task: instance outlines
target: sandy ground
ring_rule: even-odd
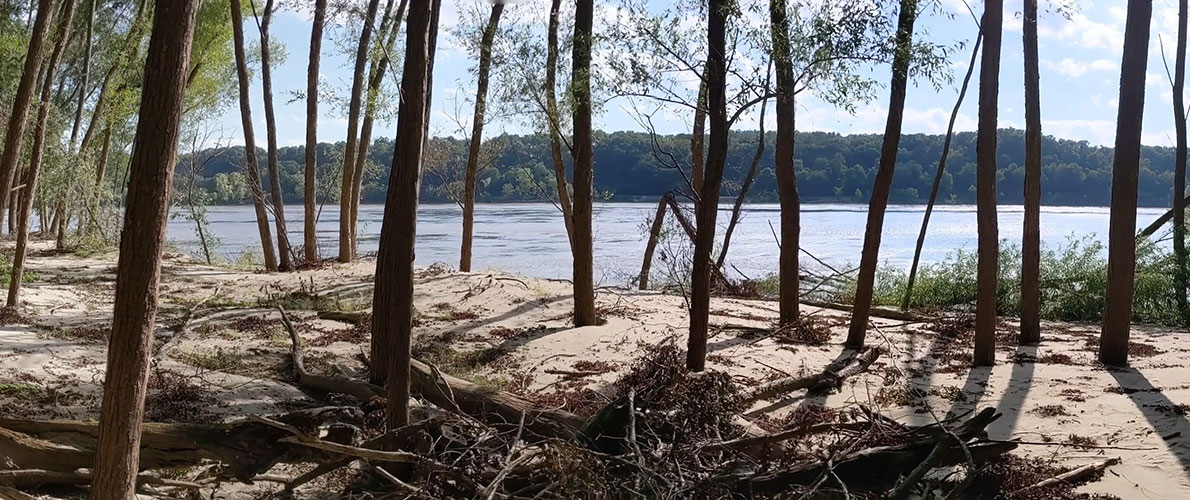
[[[1132,367],[1108,370],[1095,361],[1096,325],[1045,323],[1041,347],[1020,347],[1002,341],[994,368],[969,369],[969,342],[939,334],[933,325],[876,318],[868,342],[889,349],[867,373],[848,380],[841,392],[824,398],[795,397],[757,404],[750,415],[778,415],[809,405],[845,406],[864,402],[906,422],[923,423],[978,407],[993,406],[1005,415],[988,429],[992,438],[1027,441],[1015,453],[1052,457],[1074,466],[1122,457],[1100,481],[1079,490],[1114,494],[1122,498],[1190,498],[1190,370],[1183,363],[1190,349],[1190,332],[1143,326],[1134,329]],[[606,324],[576,329],[569,324],[569,282],[431,268],[422,272],[415,289],[419,323],[415,332],[419,346],[446,346],[455,353],[487,353],[452,364],[457,374],[532,395],[606,386],[648,348],[686,331],[687,314],[682,296],[606,288],[598,291],[598,307]],[[292,274],[270,275],[199,265],[181,254],[169,254],[163,268],[158,336],[168,340],[187,313],[199,321],[157,365],[213,390],[217,402],[205,410],[204,419],[224,419],[243,414],[283,411],[311,398],[286,381],[289,343],[275,314],[263,308],[254,317],[204,318],[225,309],[257,307],[262,300],[319,294],[338,308],[367,307],[374,263],[367,261]],[[38,277],[24,287],[22,306],[26,320],[0,327],[0,415],[39,418],[96,418],[106,353],[102,331],[111,325],[114,256],[81,257],[43,252],[32,256],[29,267]],[[834,326],[831,341],[819,346],[783,343],[756,333],[776,320],[776,303],[755,300],[714,299],[709,367],[729,372],[745,385],[787,374],[815,373],[843,354],[846,312],[805,306],[802,312]],[[312,311],[294,311],[313,367],[336,362],[359,368],[358,353],[367,351],[366,337],[339,322],[317,319]],[[271,486],[252,486],[214,498],[249,498]],[[1016,325],[1006,319],[1000,323],[1005,340],[1012,336]],[[308,498],[319,498],[316,483],[300,491]],[[574,378],[557,372],[606,372]]]

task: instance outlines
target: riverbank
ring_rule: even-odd
[[[1134,329],[1132,367],[1109,371],[1095,361],[1096,325],[1046,322],[1041,347],[1015,347],[1015,322],[1003,318],[996,366],[970,370],[969,326],[953,319],[918,322],[876,318],[868,340],[886,351],[869,370],[846,380],[838,393],[820,397],[795,396],[756,404],[746,415],[759,421],[780,419],[791,413],[868,406],[906,423],[921,424],[976,408],[993,407],[1004,415],[987,429],[991,438],[1025,440],[1013,453],[1072,467],[1121,457],[1100,481],[1078,488],[1080,492],[1109,494],[1124,498],[1190,498],[1190,370],[1184,363],[1190,348],[1190,331],[1141,326]],[[374,261],[335,265],[298,273],[272,275],[201,265],[181,253],[170,253],[163,266],[157,346],[165,351],[155,365],[147,415],[158,421],[215,422],[312,406],[323,401],[293,384],[289,339],[274,306],[287,308],[304,345],[307,366],[316,371],[365,370],[358,356],[368,351],[366,324],[322,318],[315,311],[367,312]],[[440,266],[420,270],[415,289],[415,356],[436,363],[444,372],[517,394],[540,404],[581,414],[606,401],[601,394],[638,359],[668,340],[683,346],[687,318],[683,296],[609,288],[600,289],[596,298],[603,325],[575,329],[569,322],[569,282],[496,273],[457,273]],[[6,318],[0,330],[0,417],[90,420],[97,417],[114,289],[114,254],[81,257],[53,252],[40,242],[28,265],[34,274],[24,288],[22,318]],[[788,341],[768,331],[778,312],[774,302],[717,298],[712,301],[709,367],[727,373],[744,388],[782,376],[814,374],[843,355],[846,312],[807,306],[801,309],[825,334],[819,345]],[[273,483],[220,489],[232,498],[256,498],[279,488]],[[322,498],[337,485],[332,478],[298,489],[299,498]],[[291,477],[306,470],[302,467],[281,465],[268,473]],[[193,480],[201,470],[183,470],[176,477]]]

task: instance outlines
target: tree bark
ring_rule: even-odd
[[[361,201],[362,181],[367,161],[368,150],[371,144],[376,108],[385,73],[391,62],[389,57],[394,49],[407,6],[407,0],[401,0],[393,17],[386,19],[389,25],[388,34],[378,61],[370,69],[367,99],[359,137],[351,199],[353,204],[350,221],[350,233],[353,238],[352,256],[358,255],[358,243],[357,234],[359,207]],[[382,34],[386,31],[382,28]]]
[[[1041,304],[1040,277],[1040,260],[1041,256],[1040,227],[1042,160],[1041,151],[1042,136],[1040,108],[1039,65],[1037,23],[1038,0],[1024,0],[1023,32],[1026,130],[1025,180],[1024,185],[1024,215],[1022,245],[1020,344],[1037,344],[1041,339],[1040,326]]]
[[[379,8],[379,0],[369,0],[357,50],[348,113],[348,127],[343,164],[342,180],[340,188],[340,209],[339,220],[340,236],[338,261],[343,262],[351,262],[354,257],[354,245],[355,235],[351,233],[351,220],[354,203],[351,199],[354,180],[356,153],[362,97],[365,85],[364,81],[370,52],[373,24]]]
[[[774,165],[781,211],[781,241],[779,253],[779,323],[783,325],[795,322],[800,318],[799,298],[800,294],[800,197],[797,189],[795,165],[796,113],[795,99],[796,83],[792,59],[792,49],[785,0],[769,0],[773,50],[773,61],[776,71],[777,96],[776,101],[776,139],[774,147]]]
[[[123,68],[126,61],[134,61],[138,59],[143,35],[144,18],[150,11],[147,0],[139,0],[137,11],[131,25],[119,58],[112,63],[101,82],[95,106],[92,111],[90,120],[79,145],[78,152],[85,152],[97,131],[101,128],[107,128],[103,124],[104,114],[110,94],[111,85],[119,70]]]
[[[916,243],[914,255],[908,276],[905,294],[901,304],[901,309],[906,310],[910,309],[912,293],[930,220],[944,175],[954,131],[954,126],[962,104],[965,98],[976,64],[983,37],[981,30],[975,41],[967,72],[963,80],[958,97],[949,119],[948,126],[935,176],[932,185],[928,202],[926,206],[920,231]]]
[[[1127,365],[1128,345],[1132,315],[1136,253],[1135,234],[1138,180],[1148,46],[1152,8],[1152,0],[1129,0],[1128,6],[1121,71],[1120,89],[1113,169],[1109,231],[1107,289],[1099,353],[1100,361],[1108,365]]]
[[[871,307],[883,222],[894,173],[901,132],[909,69],[912,53],[911,47],[918,0],[901,0],[895,44],[896,55],[893,62],[889,109],[878,168],[869,205],[866,229],[853,311],[846,346],[850,348],[858,348],[863,346]]]
[[[729,2],[725,0],[710,0],[708,7],[707,33],[708,37],[708,53],[704,78],[707,85],[707,112],[710,130],[706,164],[701,183],[696,211],[696,233],[692,269],[692,284],[690,308],[690,328],[687,353],[687,368],[693,371],[702,371],[705,367],[707,346],[710,296],[712,283],[711,276],[711,254],[714,244],[719,195],[726,159],[728,143],[728,122],[726,110],[726,28]]]
[[[574,322],[577,327],[595,325],[597,321],[595,306],[593,267],[594,263],[592,233],[593,161],[591,91],[590,79],[594,13],[593,0],[577,0],[573,41],[571,86],[574,105],[573,123],[574,191],[573,222],[574,231],[573,260]]]
[[[429,112],[440,0],[429,2],[414,2],[410,5],[401,93],[395,151],[380,236],[373,301],[371,382],[381,386],[387,379],[388,399],[387,416],[389,428],[396,428],[408,422],[408,404],[410,391],[411,340],[413,317],[413,270],[419,189],[429,118]]]
[[[276,228],[279,259],[279,271],[292,271],[291,251],[285,219],[283,196],[278,169],[278,161],[276,121],[273,103],[270,38],[269,32],[274,6],[274,0],[266,0],[264,11],[259,20],[261,68],[263,99],[266,123],[268,172],[274,220]]]
[[[573,206],[571,201],[562,149],[560,118],[556,96],[556,75],[558,63],[558,30],[561,0],[552,0],[547,31],[547,57],[544,87],[547,117],[550,129],[550,147],[559,207],[562,213],[573,259],[575,248],[575,238],[573,222]]]
[[[1187,0],[1179,0],[1178,35],[1175,59],[1175,75],[1173,85],[1173,100],[1175,120],[1176,147],[1175,154],[1174,189],[1172,206],[1173,212],[1173,248],[1176,262],[1175,279],[1176,302],[1184,322],[1190,321],[1190,305],[1187,300],[1187,292],[1190,287],[1190,280],[1188,276],[1186,240],[1185,201],[1187,161],[1187,128],[1184,98],[1187,40]]]
[[[141,95],[140,113],[130,166],[130,181],[118,263],[114,311],[107,366],[92,489],[92,498],[118,499],[133,498],[139,464],[141,430],[156,312],[161,253],[165,245],[166,225],[187,76],[198,0],[174,0],[156,5],[152,33],[144,67],[154,69],[146,72]]]
[[[23,269],[26,256],[33,204],[37,191],[37,184],[44,154],[49,114],[52,105],[53,83],[55,72],[64,51],[70,40],[72,23],[76,1],[72,0],[64,0],[56,29],[56,39],[49,59],[46,63],[46,71],[43,80],[29,163],[20,181],[24,186],[19,201],[17,217],[17,238],[13,260],[11,267],[6,308],[19,308],[19,294],[22,283]]]
[[[647,290],[649,286],[649,279],[651,271],[651,266],[656,247],[664,225],[664,217],[668,205],[666,197],[664,195],[659,201],[654,219],[652,221],[649,236],[643,258],[642,265],[638,280],[640,290]]]
[[[497,2],[493,3],[489,20],[483,32],[480,44],[476,95],[466,167],[462,213],[462,237],[459,270],[463,272],[471,272],[474,223],[475,200],[481,148],[486,109],[486,102],[492,59],[492,47],[505,4]]]
[[[256,156],[256,146],[251,112],[249,79],[246,56],[244,47],[243,18],[240,0],[230,0],[234,45],[239,93],[240,114],[245,144],[245,161],[261,243],[266,271],[276,271],[278,268],[274,252],[263,191]]]
[[[76,143],[77,138],[79,133],[89,84],[90,70],[92,55],[93,27],[95,16],[95,11],[97,0],[90,0],[86,22],[86,38],[84,44],[84,55],[82,63],[82,72],[80,81],[78,85],[78,94],[72,129],[70,137],[70,146],[73,147]]]
[[[0,154],[0,212],[9,208],[13,184],[20,158],[28,114],[40,74],[43,49],[55,11],[53,0],[39,0],[37,11],[27,49],[21,78],[18,84],[7,125],[3,150]]]
[[[997,209],[996,204],[996,148],[998,117],[998,95],[1002,26],[1003,0],[986,0],[982,23],[985,45],[981,60],[977,141],[976,145],[977,167],[976,177],[978,262],[977,267],[977,292],[974,361],[975,366],[992,366],[995,362],[995,333],[997,313],[997,297],[999,262]]]
[[[307,77],[306,112],[306,130],[304,188],[303,196],[304,212],[303,238],[304,258],[308,265],[319,261],[317,241],[316,214],[317,152],[317,128],[318,120],[319,78],[322,40],[327,8],[327,0],[315,0],[314,11],[309,49],[309,57]]]
[[[699,87],[699,93],[697,98],[691,136],[691,192],[693,196],[695,206],[697,207],[704,175],[704,166],[706,158],[704,153],[705,131],[707,116],[707,84],[705,76]]]

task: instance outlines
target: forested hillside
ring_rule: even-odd
[[[796,148],[798,187],[804,201],[867,203],[879,158],[880,134],[845,135],[817,132],[799,133]],[[615,201],[651,199],[682,184],[682,175],[655,159],[649,134],[640,132],[597,133],[595,140],[596,188]],[[481,171],[477,196],[485,202],[538,201],[553,197],[548,137],[503,135],[485,141],[489,167]],[[1043,203],[1050,205],[1108,205],[1110,195],[1112,148],[1048,137],[1044,138]],[[944,141],[941,135],[912,134],[903,137],[890,201],[897,203],[925,203]],[[465,141],[447,138],[433,138],[423,180],[423,201],[432,202],[450,201],[451,194],[460,189],[467,154]],[[249,204],[250,193],[242,171],[243,147],[207,151],[198,154],[216,156],[206,163],[200,184],[217,204]],[[939,198],[940,202],[967,204],[975,202],[975,133],[956,133]],[[1139,199],[1141,206],[1168,206],[1173,182],[1173,148],[1144,147],[1139,178]],[[1014,128],[999,131],[998,200],[1006,204],[1022,203],[1024,168],[1024,132]],[[365,203],[383,203],[392,151],[392,140],[381,136],[369,150],[371,160],[361,193]],[[756,131],[733,132],[723,195],[734,195],[755,151]],[[303,146],[279,148],[282,185],[286,201],[296,203],[302,201]],[[751,200],[755,202],[773,202],[777,199],[771,147],[766,149]],[[319,145],[320,179],[338,179],[343,143]],[[682,157],[689,143],[689,135],[661,137],[667,151]],[[318,193],[332,203],[338,200],[338,184],[319,188]],[[179,173],[190,164],[184,157]],[[765,143],[773,144],[772,132]]]

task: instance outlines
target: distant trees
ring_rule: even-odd
[[[992,366],[995,362],[995,333],[997,317],[997,288],[999,265],[998,223],[996,202],[998,97],[1003,7],[1003,0],[985,0],[985,8],[982,20],[982,28],[985,43],[981,60],[977,141],[977,241],[978,246],[977,283],[974,365],[979,366]]]
[[[199,0],[157,1],[145,67],[154,69],[145,73],[140,102],[140,112],[131,160],[127,201],[117,266],[115,300],[91,492],[91,498],[126,499],[135,497],[141,432],[157,305],[161,255],[165,246],[166,220],[171,201],[168,196],[173,174],[193,37]]]
[[[856,288],[856,292],[846,345],[850,348],[860,348],[864,343],[871,305],[884,215],[893,180],[901,131],[910,64],[912,57],[912,40],[917,11],[917,0],[901,0],[895,42],[896,50],[893,61],[888,114],[879,165],[869,204],[867,223]]]
[[[1108,262],[1106,299],[1099,350],[1099,361],[1109,365],[1123,365],[1127,363],[1133,301],[1136,249],[1136,218],[1138,173],[1140,168],[1141,138],[1149,37],[1152,8],[1152,0],[1128,0],[1121,71],[1120,89],[1111,194],[1111,212],[1109,226]]]

